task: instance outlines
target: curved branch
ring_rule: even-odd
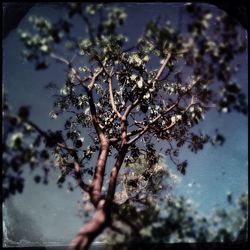
[[[150,122],[141,130],[140,130],[139,134],[128,142],[129,145],[133,144],[136,141],[151,128],[151,124],[152,125],[158,120],[162,117],[162,114],[160,114],[157,116]],[[175,103],[167,109],[164,113],[165,114],[169,112],[175,108],[178,104],[180,100],[181,99],[177,99]],[[170,129],[172,127],[170,126],[166,129]],[[139,131],[138,129],[137,131]]]
[[[153,84],[153,87],[155,87],[155,83],[159,78],[163,72],[163,71],[170,59],[171,55],[171,53],[168,53],[166,58],[163,62],[163,63],[156,76],[152,81],[151,83]]]
[[[117,117],[117,114],[116,113],[112,113],[112,114],[109,120],[108,125],[107,123],[104,127],[105,131],[106,131],[111,128],[109,127],[114,124],[113,123]]]
[[[48,137],[47,133],[44,131],[34,123],[30,121],[26,120],[25,122],[31,126],[41,135],[46,138]]]
[[[58,146],[61,148],[68,150],[71,154],[72,156],[72,154],[77,152],[77,150],[71,147],[69,147],[65,144],[61,143],[57,143],[57,147]]]
[[[127,153],[128,147],[128,145],[124,145],[118,154],[118,156],[114,165],[111,171],[109,182],[109,183],[106,200],[108,205],[113,201],[116,187],[117,180],[120,168],[121,168],[122,164]]]
[[[93,76],[89,85],[88,84],[88,89],[91,91],[94,85],[96,80],[101,73],[102,73],[104,69],[102,68],[98,71],[97,72],[94,76]]]
[[[70,68],[68,69],[71,69],[73,73],[77,78],[80,81],[78,82],[83,82],[83,81],[81,78],[79,72],[72,66],[71,62],[64,58],[53,53],[51,53],[50,56],[55,59],[65,64]],[[84,80],[84,81],[86,80],[88,80],[88,78]]]
[[[142,131],[140,131],[140,133],[128,142],[128,145],[131,145],[132,144],[139,139],[142,135],[146,133],[150,127],[149,125],[150,124],[146,125]]]
[[[105,206],[104,200],[101,200],[98,204],[96,211],[90,221],[85,224],[80,230],[76,237],[74,238],[70,244],[70,250],[84,250],[88,249],[92,242],[111,222],[110,214],[106,211]]]
[[[74,163],[74,170],[75,176],[74,176],[79,186],[82,190],[83,191],[87,192],[88,194],[90,191],[90,186],[83,182],[80,171],[80,165],[78,161],[78,158],[76,157]],[[77,157],[77,154],[75,154],[76,155]]]
[[[82,81],[81,84],[85,91],[87,92],[88,100],[89,105],[92,119],[92,122],[94,126],[97,133],[98,137],[100,141],[104,139],[105,139],[104,136],[103,127],[101,126],[99,121],[97,117],[95,104],[94,101],[92,90],[96,80],[98,77],[103,71],[103,69],[100,69],[91,79],[91,81],[89,85],[87,86],[84,85]]]
[[[126,135],[128,136],[126,137],[129,137],[135,135],[136,135],[142,131],[143,129],[144,128],[140,127],[136,130],[134,130]]]
[[[56,143],[56,147],[57,146],[70,152],[68,153],[74,157],[74,165],[75,179],[82,190],[82,191],[89,192],[90,190],[90,186],[83,182],[83,181],[81,177],[80,170],[80,165],[78,160],[77,151],[77,150],[71,147],[68,147],[66,144],[62,143]],[[28,120],[26,120],[25,123],[26,123],[33,127],[39,134],[45,138],[48,138],[48,134],[39,127],[34,123]],[[61,177],[64,177],[62,176],[60,176],[58,180],[60,180]]]

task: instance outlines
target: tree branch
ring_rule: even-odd
[[[97,162],[96,164],[95,171],[91,187],[90,195],[92,203],[93,203],[96,207],[101,198],[101,191],[103,184],[104,175],[105,171],[106,161],[108,156],[109,150],[109,141],[105,138],[101,138],[101,146]]]
[[[135,108],[140,101],[141,98],[137,98],[139,99],[135,100],[132,104],[127,107],[125,111],[123,116],[127,119],[127,118],[129,114],[133,109],[134,108]]]
[[[81,177],[80,170],[80,165],[78,160],[77,151],[77,150],[71,147],[68,147],[66,144],[62,143],[56,143],[56,147],[57,146],[68,151],[69,151],[70,155],[74,157],[74,165],[75,179],[82,190],[82,191],[89,192],[90,190],[90,186],[83,182],[83,181]],[[41,135],[46,138],[48,138],[48,134],[45,132],[34,123],[30,121],[26,120],[25,122],[31,126]]]
[[[136,141],[144,134],[148,131],[149,127],[149,124],[145,126],[141,132],[140,130],[140,133],[128,142],[128,145],[130,145],[134,143]]]
[[[107,194],[106,201],[108,205],[113,201],[116,187],[117,179],[119,172],[119,171],[121,167],[125,157],[127,153],[128,147],[129,146],[125,144],[125,146],[124,144],[118,154],[118,156],[114,165],[111,171],[109,182],[109,184]]]
[[[168,53],[166,58],[163,63],[160,69],[159,69],[157,74],[156,77],[151,80],[150,84],[154,85],[153,86],[154,89],[155,85],[155,82],[160,79],[159,78],[163,72],[164,69],[169,61],[171,57],[171,53]],[[129,105],[125,111],[124,116],[125,117],[127,118],[129,114],[133,109],[134,108],[139,104],[144,95],[144,93],[143,93],[130,105]]]
[[[102,67],[92,78],[90,84],[88,86],[89,91],[91,91],[94,85],[96,80],[101,73],[102,73],[104,69]]]
[[[98,205],[96,210],[92,218],[82,227],[77,235],[70,244],[70,250],[84,250],[88,249],[92,242],[111,222],[110,214],[106,211],[104,206],[104,202],[105,201],[101,200]]]
[[[68,150],[70,155],[74,157],[74,177],[78,185],[81,189],[81,190],[86,192],[89,193],[90,191],[90,186],[87,184],[83,182],[80,170],[80,166],[78,157],[77,152],[78,151],[73,148],[69,147],[66,145],[61,143],[57,143],[57,147],[58,145],[60,148]],[[60,176],[59,179],[61,178]]]
[[[80,84],[84,86],[83,83],[89,80],[90,79],[92,78],[90,77],[89,76],[83,79],[81,78],[79,73],[72,65],[72,61],[74,57],[69,61],[66,59],[53,53],[51,53],[50,56],[55,59],[65,64],[70,68],[68,69],[71,69],[73,73],[77,78],[79,82],[79,84],[75,84],[74,86],[76,86]]]
[[[34,123],[30,121],[26,120],[25,122],[31,126],[41,135],[46,138],[48,138],[48,136],[46,132],[44,131]]]
[[[158,80],[167,64],[169,62],[171,55],[171,53],[168,53],[166,58],[163,62],[163,63],[156,76],[152,81],[153,87],[155,87],[155,82]]]
[[[61,148],[63,148],[69,151],[70,151],[71,154],[74,153],[78,152],[77,151],[77,150],[71,147],[69,147],[66,145],[62,143],[57,143],[57,147],[58,146]]]
[[[132,131],[131,132],[127,134],[127,138],[128,137],[135,135],[136,135],[142,131],[144,129],[141,127],[137,129]]]
[[[75,160],[74,162],[74,166],[75,178],[77,182],[79,187],[84,191],[88,193],[90,192],[90,186],[83,182],[80,171],[80,166],[78,162],[78,161]]]
[[[108,125],[107,123],[104,127],[105,131],[106,131],[110,128],[110,124],[111,126],[117,117],[117,114],[116,113],[112,113],[111,118],[109,120]]]
[[[142,129],[139,134],[128,142],[129,145],[133,144],[136,141],[151,128],[151,124],[152,125],[158,120],[162,117],[162,114],[158,114],[158,116],[157,116]],[[177,106],[179,102],[179,99],[176,99],[178,100],[163,113],[165,114],[169,112],[172,110],[173,110],[173,108]],[[170,128],[169,126],[168,130]]]
[[[114,99],[112,87],[112,77],[109,77],[108,81],[109,83],[109,88],[110,100],[113,111],[117,114],[117,116],[121,119],[122,117],[118,110],[117,109]]]
[[[55,59],[65,64],[69,67],[69,70],[70,68],[75,76],[76,76],[80,83],[83,83],[81,82],[85,81],[89,79],[87,78],[84,80],[82,80],[78,71],[72,66],[71,62],[70,62],[66,59],[53,53],[51,53],[50,56]]]

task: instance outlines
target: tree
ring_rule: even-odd
[[[195,209],[191,201],[181,197],[174,197],[163,204],[165,207],[158,208],[149,204],[138,212],[138,207],[131,203],[125,207],[120,207],[119,216],[123,219],[115,220],[117,227],[110,227],[105,233],[104,239],[110,243],[107,249],[158,249],[163,244],[170,243],[226,243],[238,241],[238,245],[247,241],[247,198],[248,194],[242,194],[237,201],[237,206],[228,210],[219,208],[215,209],[211,215],[204,216]],[[197,247],[186,245],[184,249],[201,249]],[[119,223],[124,223],[122,227],[118,227]],[[124,230],[117,230],[122,228]],[[168,245],[171,250],[172,248]]]
[[[25,47],[23,57],[28,61],[34,63],[36,71],[47,69],[54,60],[66,66],[67,74],[63,87],[58,89],[57,85],[50,82],[47,87],[58,91],[54,103],[55,109],[49,113],[53,120],[63,113],[68,115],[64,125],[64,130],[53,131],[45,131],[29,119],[30,107],[21,106],[17,115],[12,115],[6,102],[4,106],[4,164],[3,179],[4,183],[3,194],[4,199],[17,191],[22,192],[24,181],[22,177],[21,166],[29,163],[32,169],[41,161],[57,165],[61,171],[61,175],[58,179],[58,185],[62,184],[68,175],[73,176],[83,192],[88,194],[95,209],[93,217],[85,224],[71,244],[72,249],[87,249],[96,237],[112,224],[112,216],[117,210],[115,195],[119,172],[123,164],[134,164],[143,157],[147,167],[142,174],[144,181],[148,182],[155,173],[152,169],[159,161],[160,157],[156,147],[157,141],[165,141],[165,147],[161,150],[176,166],[178,171],[185,175],[188,162],[178,160],[179,149],[185,145],[194,153],[203,149],[206,143],[218,144],[222,145],[225,139],[218,131],[214,137],[196,130],[195,125],[199,123],[210,109],[214,107],[223,113],[235,111],[247,114],[246,96],[240,86],[232,79],[236,69],[234,59],[241,53],[245,51],[246,45],[238,32],[238,25],[226,15],[216,14],[205,8],[191,4],[186,7],[190,19],[186,31],[180,32],[169,23],[161,19],[150,21],[137,41],[133,46],[128,47],[127,37],[119,31],[127,16],[123,9],[112,5],[71,3],[66,5],[67,14],[54,23],[43,17],[33,16],[29,18],[34,33],[20,29],[20,37]],[[75,18],[83,21],[87,33],[77,40],[71,33]],[[114,164],[110,169],[106,168],[107,158],[115,158]],[[138,190],[137,181],[130,179],[129,185]],[[44,167],[44,183],[46,183],[49,167]],[[82,57],[86,64],[78,65],[77,57]],[[104,180],[108,172],[109,179],[106,187]],[[40,182],[42,177],[36,176],[35,181]],[[159,65],[157,69],[150,68],[155,64]],[[94,166],[92,159],[97,159]],[[86,182],[91,178],[91,183]]]

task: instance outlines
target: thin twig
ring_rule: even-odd
[[[91,80],[90,84],[88,85],[88,89],[91,90],[92,90],[93,87],[96,81],[96,80],[101,73],[103,72],[103,68],[102,68],[98,71],[97,71],[96,75],[95,73]]]
[[[66,59],[60,56],[53,53],[51,53],[50,56],[55,59],[65,64],[71,69],[73,74],[76,76],[80,83],[81,81],[82,83],[82,80],[80,76],[78,71],[72,66],[71,62],[70,62]]]
[[[171,57],[171,53],[168,53],[166,58],[163,63],[163,64],[160,69],[159,69],[157,74],[156,77],[151,80],[150,83],[151,85],[152,83],[154,89],[155,83],[156,81],[160,79],[159,78],[163,72],[164,69],[169,61]],[[144,95],[144,93],[142,93],[132,104],[128,106],[126,110],[125,109],[124,117],[127,118],[129,114],[140,102]]]

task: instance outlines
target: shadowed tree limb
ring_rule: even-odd
[[[70,244],[70,250],[79,250],[88,249],[90,245],[97,236],[111,223],[111,219],[110,215],[111,214],[106,211],[104,206],[105,204],[104,200],[100,200],[96,208],[96,210],[93,216],[90,220],[90,221],[85,224],[80,230],[76,237],[74,238]]]

